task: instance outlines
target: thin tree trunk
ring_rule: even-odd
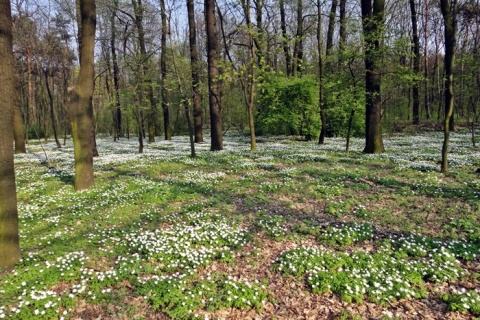
[[[144,10],[142,0],[132,0],[132,5],[134,9],[135,15],[135,23],[137,28],[138,36],[138,41],[140,49],[140,56],[143,74],[142,75],[143,80],[141,85],[146,92],[150,106],[148,113],[147,121],[148,131],[148,138],[150,143],[155,142],[155,130],[156,108],[156,104],[151,77],[149,73],[148,60],[145,43],[145,33],[143,25],[143,18]]]
[[[160,59],[161,71],[161,92],[162,106],[164,122],[164,132],[165,140],[171,140],[172,135],[170,121],[169,108],[167,98],[168,100],[167,81],[167,35],[168,31],[167,22],[167,18],[165,6],[165,0],[160,0],[161,14],[162,31],[161,38],[161,50],[162,50]]]
[[[219,74],[217,57],[218,53],[218,49],[215,10],[215,0],[205,0],[206,29],[207,39],[208,78],[209,90],[210,119],[211,123],[211,151],[216,151],[223,150],[222,120],[221,115],[220,93],[219,82]]]
[[[340,0],[339,10],[340,18],[340,25],[339,36],[340,40],[339,43],[340,53],[339,57],[339,62],[343,62],[343,55],[345,50],[346,40],[346,25],[347,27],[346,18],[346,0]],[[339,64],[339,67],[341,67],[341,64]]]
[[[296,76],[302,72],[304,68],[303,65],[303,32],[304,34],[303,27],[303,0],[297,0],[297,30],[295,39],[293,59],[292,74],[294,76]]]
[[[417,21],[416,7],[415,0],[409,0],[410,4],[411,17],[412,23],[412,27],[413,49],[412,47],[413,55],[413,70],[415,75],[419,75],[420,71],[420,46],[418,34]],[[419,87],[419,82],[415,79],[412,87],[413,103],[413,124],[419,124],[420,120],[420,110]]]
[[[189,27],[189,34],[190,54],[192,74],[192,91],[193,111],[194,121],[195,141],[196,143],[203,142],[203,112],[201,104],[200,86],[199,71],[199,57],[197,48],[196,31],[195,21],[194,0],[187,0],[188,19]]]
[[[137,110],[134,110],[135,117],[137,121],[138,127],[138,133],[139,149],[139,153],[142,154],[143,153],[144,145],[143,140],[144,136],[143,127],[143,118],[140,110],[137,107]]]
[[[324,92],[323,82],[324,72],[324,66],[322,44],[322,15],[321,4],[320,0],[318,0],[317,3],[317,41],[318,63],[319,71],[318,75],[319,81],[319,103],[321,123],[321,131],[319,137],[318,144],[324,144],[326,134],[327,124],[327,119],[324,100],[323,94]]]
[[[260,41],[255,41],[254,31],[250,16],[250,0],[242,0],[241,2],[243,6],[244,15],[246,20],[247,28],[249,36],[249,47],[251,55],[251,60],[250,71],[247,77],[248,79],[248,86],[245,80],[240,79],[247,108],[248,120],[250,135],[250,141],[251,151],[256,151],[256,138],[255,134],[254,111],[254,105],[256,85],[256,65],[255,67],[256,59],[260,69],[263,63],[261,56],[257,61],[257,46],[260,47]],[[258,3],[257,6],[257,24],[259,19],[261,23],[261,17],[258,16]]]
[[[171,38],[171,32],[170,35],[170,41],[172,56],[173,67],[177,78],[177,84],[178,89],[184,109],[186,117],[189,134],[190,147],[191,153],[191,157],[194,158],[196,157],[195,147],[194,134],[194,130],[190,116],[189,98],[185,92],[183,82],[179,73],[177,63],[173,48],[173,42]]]
[[[429,105],[428,92],[428,24],[429,12],[428,10],[429,6],[428,1],[430,0],[425,0],[425,11],[424,24],[425,22],[424,29],[424,84],[424,102],[425,116],[428,121],[431,117],[431,113]]]
[[[356,109],[352,109],[349,116],[347,133],[346,142],[346,153],[348,153],[350,144],[351,134],[353,124],[353,120],[355,115]]]
[[[93,122],[93,107],[92,103],[94,86],[94,47],[95,43],[96,11],[95,0],[80,0],[80,6],[81,24],[79,28],[81,30],[80,61],[80,69],[78,83],[69,93],[69,110],[72,128],[72,135],[74,143],[75,173],[75,190],[81,190],[87,189],[94,185],[93,166],[93,148],[92,144]]]
[[[62,148],[60,141],[59,141],[57,132],[55,116],[54,109],[54,102],[52,93],[50,87],[48,74],[48,70],[44,70],[44,74],[45,78],[47,92],[49,100],[50,120],[51,118],[53,132],[55,141],[58,149]]]
[[[256,22],[257,26],[255,32],[252,25],[252,35],[253,41],[255,45],[255,55],[257,58],[257,63],[259,70],[263,70],[266,62],[265,54],[264,41],[263,17],[263,11],[262,11],[264,4],[265,0],[254,0],[255,6],[255,13]]]
[[[292,60],[290,52],[290,50],[288,42],[288,37],[286,25],[286,21],[285,8],[284,0],[279,0],[280,12],[281,25],[282,35],[282,45],[285,57],[286,71],[286,75],[291,77],[292,73]]]
[[[31,121],[35,120],[36,116],[36,110],[33,85],[32,67],[31,58],[31,53],[29,49],[26,50],[27,67],[27,71],[28,91],[28,99],[26,117],[26,121],[27,127],[31,125]]]
[[[16,88],[16,82],[13,51],[12,36],[12,22],[10,0],[0,0],[0,40],[0,149],[0,271],[5,269],[9,270],[13,268],[20,258],[18,218],[16,190],[13,149],[12,146],[13,134],[14,106],[19,104]]]
[[[326,55],[326,64],[327,72],[333,72],[332,63],[331,59],[333,48],[333,37],[335,26],[336,13],[336,9],[338,4],[338,0],[333,0],[331,7],[327,32]],[[323,103],[321,114],[321,120],[322,126],[319,139],[319,144],[324,144],[327,132],[328,121],[327,116],[327,112],[328,106],[325,100]],[[323,65],[321,70],[323,78]],[[321,52],[319,48],[319,55]]]
[[[445,87],[444,91],[445,95],[445,107],[444,130],[444,139],[442,149],[442,153],[441,172],[444,173],[448,172],[448,154],[449,136],[452,129],[451,127],[454,105],[453,78],[454,61],[455,57],[456,45],[456,0],[451,1],[449,0],[441,0],[440,3],[444,24],[445,44],[445,55],[444,59],[445,69]]]
[[[110,22],[111,24],[111,32],[110,47],[111,51],[113,68],[114,94],[115,103],[114,120],[117,134],[117,138],[123,137],[122,128],[122,113],[120,99],[120,86],[119,75],[120,73],[118,63],[116,48],[116,35],[115,18],[118,5],[118,0],[114,0],[114,6]]]

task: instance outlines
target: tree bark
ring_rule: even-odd
[[[321,131],[319,137],[318,144],[324,144],[325,140],[327,125],[327,117],[325,107],[323,94],[324,92],[323,84],[324,70],[324,66],[322,44],[322,19],[321,4],[320,0],[318,0],[317,3],[317,41],[318,61],[318,65],[319,71],[318,75],[319,81],[319,103],[321,123]]]
[[[19,100],[17,96],[12,37],[12,21],[10,0],[0,0],[0,100],[0,271],[5,269],[10,271],[20,259],[18,219],[16,190],[13,147],[12,145],[13,139],[14,106],[19,105]]]
[[[262,11],[264,4],[265,0],[254,0],[255,8],[256,28],[255,32],[252,25],[252,35],[253,41],[255,45],[255,55],[257,58],[257,64],[260,70],[263,70],[266,62],[265,54],[264,41],[263,17],[263,11]]]
[[[304,34],[303,27],[303,0],[297,0],[297,30],[295,39],[293,59],[292,74],[293,76],[297,76],[299,74],[303,71],[303,32]]]
[[[288,37],[286,25],[286,21],[285,8],[284,0],[279,0],[280,12],[281,25],[282,35],[282,45],[285,57],[286,71],[286,75],[291,77],[292,73],[292,61],[290,50],[288,43]]]
[[[254,115],[254,106],[256,87],[256,67],[255,63],[257,63],[260,69],[263,64],[263,57],[257,57],[257,48],[262,46],[260,44],[261,41],[255,40],[258,35],[254,35],[253,25],[250,16],[250,0],[241,0],[249,36],[249,41],[248,45],[250,50],[251,58],[249,73],[247,76],[248,80],[240,79],[242,85],[243,93],[247,108],[248,119],[250,135],[250,141],[251,151],[256,151],[256,141]],[[258,12],[262,10],[258,8],[259,5],[257,1],[256,13],[257,21],[261,28],[261,16]]]
[[[96,9],[95,0],[80,0],[80,4],[79,8],[81,17],[81,23],[80,27],[81,33],[80,37],[81,41],[80,52],[80,68],[78,82],[76,86],[69,91],[69,108],[74,146],[75,170],[75,190],[82,190],[90,188],[94,184],[93,167],[93,152],[94,146],[92,145],[93,137],[93,107],[92,103],[94,87],[94,53],[95,39],[96,17]]]
[[[339,42],[340,53],[340,57],[339,61],[342,62],[344,50],[345,50],[346,40],[346,25],[347,27],[346,18],[346,0],[340,0],[339,11],[340,19]]]
[[[221,116],[221,112],[219,80],[218,78],[219,74],[217,57],[218,51],[218,47],[215,11],[215,0],[205,0],[206,31],[207,37],[207,48],[208,70],[209,100],[211,128],[211,151],[216,151],[223,150],[222,120]]]
[[[27,68],[28,93],[27,98],[27,104],[26,121],[27,129],[29,125],[30,126],[35,119],[36,118],[36,114],[35,109],[36,111],[35,103],[33,83],[32,68],[31,57],[31,53],[30,49],[27,48],[26,52]],[[27,135],[27,139],[28,141],[28,137]]]
[[[173,43],[170,32],[170,41],[172,56],[173,69],[177,78],[178,88],[178,92],[179,92],[184,109],[187,122],[188,132],[189,130],[189,136],[191,155],[192,158],[196,158],[194,134],[195,136],[194,128],[192,124],[189,105],[190,105],[190,101],[188,96],[185,92],[183,82],[181,78],[173,48]]]
[[[150,143],[155,141],[155,131],[156,109],[156,103],[151,78],[149,74],[148,59],[145,43],[145,33],[143,25],[143,17],[144,12],[143,5],[141,0],[132,0],[132,5],[134,10],[135,16],[135,22],[138,34],[138,42],[140,49],[140,62],[142,67],[143,75],[142,73],[143,80],[141,85],[145,90],[150,104],[150,108],[148,113],[147,122],[148,138]],[[167,127],[164,128],[167,130]]]
[[[413,71],[415,76],[418,76],[420,72],[420,46],[418,32],[416,7],[415,0],[409,0],[410,4],[411,17],[412,25],[412,39],[413,45],[412,49],[413,53]],[[413,124],[419,124],[420,120],[420,109],[419,86],[419,81],[415,78],[412,86],[413,100]]]
[[[456,43],[456,33],[457,25],[456,27],[457,1],[455,0],[441,0],[440,3],[444,24],[445,52],[444,60],[445,70],[445,80],[444,84],[445,106],[444,129],[444,139],[442,149],[442,153],[441,172],[444,173],[448,172],[448,151],[450,130],[452,130],[451,125],[451,120],[453,115],[454,105],[453,78],[453,72],[455,59]]]
[[[338,0],[332,0],[331,10],[330,10],[328,26],[327,32],[326,53],[326,66],[327,72],[333,72],[332,58],[333,44],[333,37],[335,26],[336,13],[336,9],[338,5]],[[324,100],[321,109],[321,120],[322,126],[319,139],[319,144],[324,144],[327,132],[328,121],[327,117],[327,113],[328,105]],[[323,65],[322,67],[322,78],[323,76]],[[320,48],[318,53],[321,54]],[[320,20],[320,12],[318,15]]]
[[[429,105],[428,90],[428,24],[429,12],[428,10],[429,6],[428,1],[430,0],[425,0],[425,6],[424,29],[424,83],[424,102],[425,116],[428,121],[431,117],[431,113]]]
[[[112,58],[113,70],[114,91],[115,106],[114,117],[114,121],[116,128],[117,138],[123,136],[122,131],[122,113],[120,99],[120,73],[118,63],[116,48],[116,29],[115,18],[118,7],[118,0],[114,0],[114,5],[112,15],[110,19],[111,27],[111,33],[110,46]]]
[[[58,138],[56,123],[54,108],[54,102],[53,98],[52,91],[50,88],[48,72],[48,70],[44,70],[44,72],[46,87],[49,100],[50,120],[51,118],[53,132],[55,141],[58,149],[62,147],[60,142]]]
[[[335,26],[336,13],[336,9],[338,5],[338,0],[332,0],[331,10],[330,11],[328,27],[327,32],[326,53],[327,57],[331,56],[333,47],[333,37]]]
[[[192,74],[192,94],[194,123],[195,143],[203,142],[203,112],[201,104],[200,86],[199,71],[199,57],[197,48],[196,31],[195,19],[194,2],[193,0],[187,0],[188,21],[189,25],[189,34],[190,54]]]
[[[171,140],[172,132],[170,122],[169,108],[168,104],[167,77],[167,35],[168,33],[167,18],[165,6],[165,0],[160,0],[162,32],[161,37],[161,55],[160,59],[161,71],[161,92],[162,106],[164,122],[164,134],[165,140]]]
[[[364,35],[365,58],[366,75],[365,79],[366,83],[366,144],[364,150],[365,153],[380,153],[384,152],[381,123],[381,110],[382,106],[381,93],[381,70],[380,63],[382,30],[384,22],[384,16],[385,0],[373,0],[373,5],[371,0],[361,0],[362,18],[362,23]]]

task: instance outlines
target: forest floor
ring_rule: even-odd
[[[98,138],[99,157],[95,159],[95,188],[81,192],[73,191],[73,147],[71,141],[58,150],[52,142],[31,141],[26,155],[15,155],[22,259],[13,273],[0,274],[0,318],[27,319],[393,319],[473,319],[480,316],[480,189],[480,149],[472,147],[469,133],[452,134],[450,154],[450,171],[446,176],[438,172],[442,139],[442,133],[432,131],[420,134],[385,136],[386,153],[377,155],[362,155],[363,139],[353,139],[350,153],[344,152],[344,139],[329,139],[323,146],[286,137],[258,138],[258,152],[249,152],[248,137],[225,137],[225,151],[210,153],[208,143],[197,144],[197,158],[190,158],[187,136],[147,144],[143,154],[137,154],[136,139],[113,142],[110,138]]]

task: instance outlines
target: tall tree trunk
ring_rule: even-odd
[[[250,16],[250,0],[241,0],[249,36],[249,46],[251,57],[249,72],[247,76],[247,81],[240,79],[243,91],[243,95],[246,103],[250,135],[250,141],[251,151],[256,151],[256,138],[255,133],[254,110],[254,106],[256,86],[256,67],[255,63],[257,63],[260,70],[263,63],[261,55],[257,61],[257,48],[261,47],[260,42],[256,38],[260,36],[260,34],[254,35],[253,25]],[[261,14],[259,17],[259,3],[257,2],[256,12],[257,22],[261,26]]]
[[[59,149],[62,147],[60,142],[58,138],[56,123],[54,108],[54,101],[52,93],[52,91],[50,88],[48,72],[48,70],[43,70],[44,72],[46,87],[49,100],[50,119],[51,119],[52,126],[54,137],[56,144]]]
[[[288,35],[286,26],[286,22],[285,7],[284,0],[279,0],[280,12],[281,25],[282,35],[282,45],[285,57],[286,71],[286,75],[291,77],[292,73],[292,60],[290,52],[290,50],[288,42]]]
[[[187,0],[188,19],[189,27],[189,36],[190,52],[192,79],[192,94],[194,123],[195,141],[196,143],[203,142],[203,112],[201,104],[200,86],[199,71],[199,57],[197,48],[196,31],[195,19],[194,2],[193,0]]]
[[[257,27],[255,32],[252,25],[252,37],[256,48],[254,49],[257,60],[257,64],[260,70],[263,70],[266,62],[265,54],[264,41],[263,18],[263,8],[265,0],[254,0],[255,6],[255,15]]]
[[[409,0],[410,4],[411,18],[412,23],[413,57],[413,70],[415,75],[418,76],[420,72],[420,46],[418,33],[417,20],[416,7],[415,0]],[[419,81],[415,78],[412,89],[413,97],[413,124],[419,124],[420,118],[420,110],[419,85]]]
[[[321,1],[317,0],[317,35],[316,33],[317,40],[318,62],[319,74],[318,72],[319,84],[319,103],[321,123],[321,130],[318,142],[318,144],[324,144],[325,140],[327,125],[327,117],[325,107],[324,99],[323,95],[324,91],[323,85],[324,69],[323,53],[322,46],[322,18]]]
[[[191,119],[189,106],[190,104],[190,100],[188,96],[185,92],[183,82],[178,69],[177,62],[174,52],[173,47],[173,42],[171,37],[171,33],[169,33],[170,37],[170,43],[172,55],[173,68],[176,76],[177,77],[178,89],[181,98],[181,102],[183,105],[185,113],[189,135],[190,147],[191,153],[191,157],[194,158],[196,157],[195,147],[194,134],[195,134]]]
[[[96,9],[95,0],[80,0],[79,6],[81,18],[81,23],[79,29],[81,32],[80,37],[81,41],[80,50],[80,70],[77,84],[69,93],[69,111],[72,129],[72,134],[74,145],[75,171],[75,190],[82,190],[87,189],[94,185],[93,166],[93,107],[92,103],[94,86],[94,53],[95,39],[96,17]]]
[[[304,34],[303,27],[303,0],[297,0],[297,30],[295,40],[294,48],[293,61],[292,72],[293,76],[296,76],[302,72],[304,68],[303,65],[303,32]]]
[[[26,52],[27,66],[27,75],[28,87],[27,104],[26,121],[27,129],[32,123],[32,121],[34,121],[36,117],[36,113],[35,98],[33,84],[32,68],[31,55],[31,51],[27,48]],[[28,135],[27,138],[28,140]]]
[[[172,135],[170,121],[169,108],[167,98],[168,100],[167,81],[167,36],[168,32],[167,21],[167,16],[165,6],[165,0],[160,0],[162,32],[161,37],[161,56],[160,60],[161,70],[161,92],[162,106],[164,121],[164,130],[165,140],[171,140]]]
[[[346,28],[347,24],[346,19],[346,0],[340,0],[339,10],[340,20],[339,41],[340,55],[339,61],[342,62],[343,60],[343,54],[345,50],[346,42]]]
[[[16,88],[16,82],[13,51],[12,36],[12,21],[10,0],[0,0],[0,100],[0,271],[5,269],[9,270],[13,268],[20,258],[18,218],[15,177],[13,147],[12,149],[13,135],[14,107],[19,104]]]
[[[118,0],[114,0],[114,5],[112,15],[110,19],[111,27],[111,34],[110,45],[112,60],[113,68],[114,94],[115,105],[114,118],[114,122],[116,127],[117,137],[123,136],[122,129],[122,113],[120,99],[120,84],[119,77],[120,73],[118,63],[116,48],[116,28],[115,24],[116,14],[118,7]]]
[[[336,13],[336,9],[338,5],[338,0],[332,0],[331,8],[329,18],[327,33],[326,52],[327,60],[330,55],[331,57],[333,46],[333,36],[335,27]]]
[[[217,57],[218,53],[218,47],[215,11],[215,0],[205,0],[206,31],[207,37],[207,48],[208,70],[209,100],[211,128],[211,151],[216,151],[223,150],[222,120],[221,115],[220,93],[219,82],[219,74]]]
[[[362,17],[362,21],[364,37],[366,75],[365,79],[366,83],[366,143],[364,153],[379,153],[384,152],[381,123],[381,110],[382,106],[381,93],[381,65],[380,67],[382,32],[384,21],[384,16],[385,0],[373,0],[373,5],[371,0],[361,0]]]
[[[143,71],[142,76],[143,77],[142,86],[146,92],[147,96],[150,106],[148,113],[147,121],[148,137],[150,143],[155,141],[155,131],[156,109],[156,103],[153,88],[151,77],[149,73],[148,60],[149,60],[147,55],[145,41],[145,33],[143,25],[144,10],[142,0],[132,0],[132,4],[135,14],[135,22],[138,34],[138,41],[140,49],[140,55],[142,70]]]
[[[326,64],[327,72],[333,72],[332,62],[333,62],[331,58],[333,49],[333,37],[335,26],[336,13],[336,9],[338,4],[338,0],[332,0],[331,10],[330,10],[328,27],[327,31],[326,54]],[[328,121],[327,116],[327,112],[328,106],[324,100],[321,113],[321,120],[322,126],[319,139],[319,144],[324,144],[325,139],[327,132]],[[322,74],[323,72],[323,65],[322,67]]]
[[[445,69],[445,85],[444,89],[445,99],[444,137],[442,149],[442,153],[441,172],[446,173],[448,170],[448,151],[450,130],[452,130],[451,125],[451,119],[453,115],[454,103],[453,80],[453,73],[456,47],[457,1],[455,0],[441,0],[440,3],[442,15],[443,16],[445,40],[445,55],[444,59]]]
[[[424,80],[423,78],[424,84],[424,102],[425,116],[427,120],[430,120],[431,116],[431,110],[430,112],[428,93],[429,95],[428,88],[428,33],[429,5],[428,0],[425,0],[425,6],[424,29]]]

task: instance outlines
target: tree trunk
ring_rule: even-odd
[[[332,55],[333,43],[333,37],[335,26],[336,13],[336,9],[338,5],[338,0],[332,0],[331,11],[330,11],[328,27],[327,32],[326,53],[327,58]]]
[[[258,63],[259,69],[263,63],[261,56],[257,61],[257,52],[256,48],[260,47],[260,41],[255,39],[253,27],[250,16],[250,0],[242,0],[243,9],[249,36],[249,46],[251,58],[249,73],[247,76],[248,80],[240,79],[242,85],[243,93],[247,108],[248,120],[250,135],[250,141],[251,151],[256,151],[256,138],[255,133],[254,110],[254,106],[256,86],[256,68],[255,63]],[[258,2],[257,5],[257,23],[261,23],[261,15],[259,18],[259,13]]]
[[[425,4],[424,31],[424,87],[424,102],[425,116],[428,121],[431,117],[431,113],[429,105],[428,90],[428,19],[429,15],[428,8],[429,8],[428,1],[430,0],[425,0]]]
[[[54,110],[54,102],[52,92],[49,83],[48,70],[44,70],[44,74],[45,78],[47,92],[49,100],[50,120],[51,118],[53,132],[55,141],[58,149],[62,148],[60,141],[59,141],[57,132],[55,115]]]
[[[149,75],[148,58],[146,50],[145,41],[145,33],[143,25],[143,16],[144,12],[143,5],[141,0],[132,0],[132,4],[135,14],[135,23],[137,28],[138,36],[138,41],[140,49],[140,56],[142,69],[143,73],[142,76],[143,80],[141,85],[146,92],[150,106],[147,119],[148,133],[149,143],[155,142],[155,131],[156,109],[156,103],[152,83],[151,76]]]
[[[193,0],[187,0],[188,19],[189,27],[189,34],[190,54],[192,73],[192,94],[194,122],[195,141],[196,143],[203,142],[203,111],[201,105],[200,85],[199,72],[199,57],[197,48],[195,19],[194,2]]]
[[[266,62],[265,54],[264,41],[263,17],[263,11],[262,11],[264,4],[265,0],[254,0],[255,6],[255,16],[257,25],[255,32],[252,25],[252,37],[256,48],[254,48],[256,54],[254,54],[257,58],[257,63],[259,70],[263,70]]]
[[[13,132],[14,106],[19,105],[19,100],[17,95],[14,62],[12,38],[12,22],[10,0],[0,0],[0,100],[0,271],[5,269],[10,271],[20,259],[18,219],[15,177],[13,148],[12,144],[13,140]]]
[[[333,49],[333,37],[335,26],[336,13],[336,9],[338,4],[338,0],[333,0],[331,7],[327,32],[326,55],[326,64],[327,72],[333,72],[332,61],[331,57]],[[319,139],[319,144],[324,144],[325,139],[327,132],[327,127],[328,123],[327,114],[328,105],[324,100],[321,113],[321,120],[322,126]],[[322,67],[322,78],[323,76],[323,65]],[[318,53],[321,54],[320,48]],[[317,15],[320,17],[320,14]]]
[[[110,47],[111,51],[113,68],[114,94],[115,105],[114,118],[115,127],[117,134],[117,138],[123,136],[122,129],[122,114],[120,100],[120,88],[119,75],[120,73],[118,63],[116,48],[116,35],[115,18],[118,5],[118,0],[114,0],[114,6],[110,22],[111,24],[111,32]]]
[[[183,84],[178,68],[176,59],[173,48],[173,43],[170,32],[170,41],[172,56],[173,68],[175,72],[176,78],[177,76],[178,89],[184,109],[187,122],[187,128],[188,126],[190,145],[191,155],[192,159],[196,157],[195,146],[194,136],[195,132],[191,121],[189,104],[189,98],[185,92]]]
[[[207,48],[208,70],[209,97],[211,130],[211,151],[216,151],[223,150],[223,144],[222,125],[219,80],[219,74],[217,56],[218,50],[215,9],[215,0],[205,0],[206,31],[207,37]]]
[[[27,129],[32,123],[32,121],[34,121],[36,117],[36,115],[35,108],[36,110],[33,85],[32,67],[31,58],[31,53],[29,49],[26,50],[27,68],[27,75],[28,87],[27,104],[26,121]],[[28,135],[27,138],[28,140]]]
[[[384,21],[384,14],[385,0],[373,0],[373,7],[372,0],[361,0],[362,18],[362,22],[364,35],[366,78],[366,143],[364,153],[379,153],[384,152],[381,123],[381,110],[382,106],[381,93],[381,68],[380,64],[381,54],[381,44],[382,32]]]
[[[285,8],[284,0],[279,0],[280,12],[281,25],[282,35],[282,45],[285,57],[286,71],[286,75],[291,77],[292,73],[292,60],[288,43],[288,37],[286,25]]]
[[[347,27],[346,18],[346,0],[340,0],[339,10],[340,20],[340,25],[339,36],[340,40],[339,43],[340,53],[340,57],[339,61],[342,62],[343,60],[343,54],[345,50],[346,40],[346,25]]]
[[[167,80],[167,35],[168,31],[167,22],[167,18],[165,6],[165,0],[160,0],[161,14],[162,31],[161,38],[161,55],[160,59],[161,71],[161,92],[162,106],[164,122],[164,134],[165,140],[171,140],[172,135],[170,121],[168,101]]]
[[[327,118],[324,101],[323,93],[324,93],[323,86],[324,68],[322,44],[322,19],[321,4],[320,0],[318,0],[317,3],[317,41],[318,61],[318,65],[319,71],[318,75],[319,81],[319,103],[321,123],[321,130],[318,142],[318,144],[324,144],[325,140],[327,125]]]
[[[72,134],[74,145],[75,171],[75,190],[82,190],[90,188],[94,184],[93,167],[93,148],[92,144],[93,136],[93,107],[92,103],[94,86],[94,49],[95,43],[96,11],[95,0],[80,0],[80,5],[81,23],[80,27],[81,33],[80,37],[81,41],[80,52],[80,68],[78,82],[76,86],[69,92],[69,111],[72,129]]]
[[[448,172],[448,154],[449,136],[452,129],[451,127],[454,105],[453,78],[454,61],[456,48],[456,24],[457,4],[456,0],[451,1],[449,0],[441,0],[440,3],[442,15],[443,16],[445,40],[445,54],[444,58],[445,72],[445,81],[444,85],[445,105],[444,132],[444,139],[442,149],[442,153],[441,172],[444,173]]]
[[[410,4],[411,18],[412,22],[413,54],[413,70],[415,75],[418,76],[420,72],[420,46],[418,34],[417,21],[416,7],[415,0],[409,0]],[[420,113],[419,86],[419,82],[415,78],[412,89],[413,101],[413,124],[419,124],[420,120]]]
[[[293,76],[297,76],[299,74],[303,71],[303,13],[303,0],[297,0],[297,30],[295,39],[293,59],[292,74]]]

